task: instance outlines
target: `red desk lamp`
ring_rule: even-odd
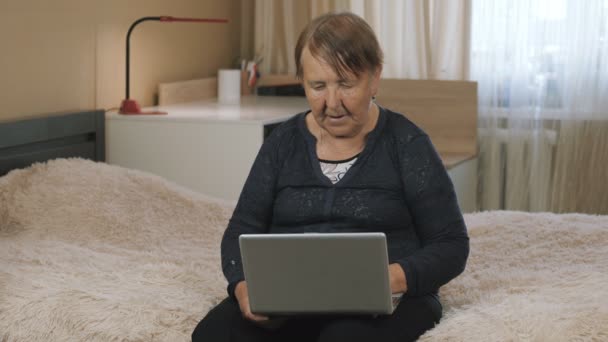
[[[119,112],[121,114],[125,114],[129,115],[134,114],[168,114],[165,112],[141,112],[141,109],[138,103],[134,100],[130,98],[130,36],[135,26],[144,21],[178,22],[199,22],[222,23],[227,23],[228,19],[210,19],[188,18],[177,18],[169,16],[160,16],[158,17],[143,17],[135,21],[129,28],[126,38],[126,98],[122,101]]]

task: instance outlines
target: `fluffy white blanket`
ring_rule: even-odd
[[[192,330],[209,308],[225,296],[225,282],[220,272],[219,243],[233,205],[208,198],[146,173],[78,159],[62,159],[12,172],[0,179],[0,341],[188,341]],[[562,215],[509,212],[487,212],[465,215],[471,238],[471,253],[466,272],[443,288],[444,316],[442,323],[422,337],[422,341],[541,341],[608,340],[608,217],[573,214]]]

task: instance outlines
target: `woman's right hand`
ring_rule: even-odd
[[[269,319],[267,316],[257,315],[252,313],[250,308],[249,301],[248,291],[246,281],[240,281],[235,288],[235,294],[242,314],[245,318],[255,322],[259,322],[266,321]]]

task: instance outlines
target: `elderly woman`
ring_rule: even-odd
[[[222,267],[228,282],[229,297],[209,312],[193,332],[193,341],[406,341],[415,339],[440,321],[442,310],[437,290],[464,270],[469,248],[466,229],[451,181],[428,136],[404,116],[381,107],[374,102],[381,76],[383,55],[373,31],[363,19],[351,13],[325,14],[313,20],[300,35],[295,52],[297,74],[304,87],[310,110],[295,116],[276,129],[264,143],[254,163],[222,241]],[[251,313],[237,237],[244,233],[363,232],[371,228],[386,233],[388,247],[391,291],[406,293],[392,315],[374,317],[348,316],[313,316],[289,318],[276,328],[268,318]]]

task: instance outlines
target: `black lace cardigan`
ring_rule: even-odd
[[[409,297],[433,293],[464,270],[469,250],[468,236],[452,183],[428,136],[419,128],[402,115],[381,108],[377,126],[368,134],[365,147],[356,162],[339,182],[334,184],[322,174],[316,152],[316,139],[307,129],[305,121],[306,112],[298,114],[277,128],[263,144],[252,167],[222,240],[221,251],[223,272],[229,284],[228,292],[233,297],[235,284],[244,279],[238,242],[239,235],[245,233],[355,232],[382,232],[386,234],[390,263],[399,263],[405,271]]]

